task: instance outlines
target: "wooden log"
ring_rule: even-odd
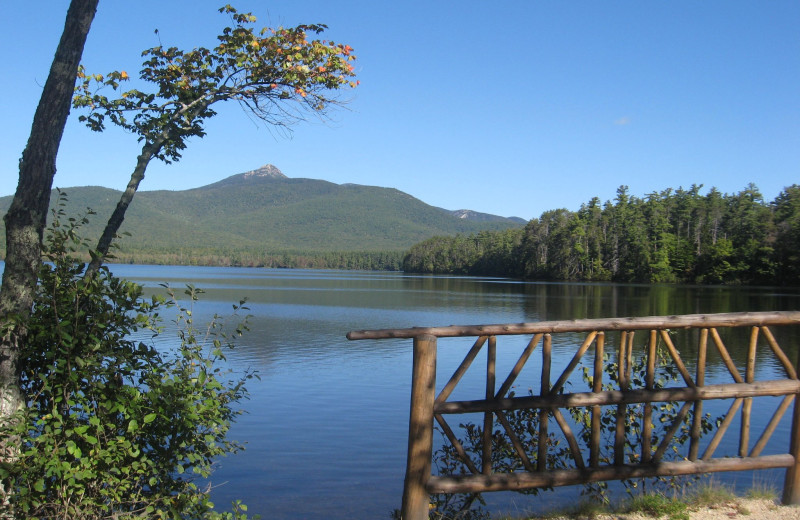
[[[630,387],[632,379],[633,350],[635,331],[629,331],[627,335],[626,361],[625,366],[625,372],[624,391],[627,391]],[[625,445],[623,442],[622,449],[623,457],[622,461],[624,464],[624,453]],[[623,407],[623,414],[627,416],[627,407]]]
[[[689,460],[696,461],[699,453],[699,443],[701,435],[703,412],[703,401],[699,400],[695,401],[689,453]],[[705,371],[707,352],[708,329],[702,328],[700,332],[696,373],[696,384],[699,388],[704,386]]]
[[[579,349],[578,349],[568,365],[563,372],[557,381],[551,388],[549,392],[549,395],[557,394],[562,388],[574,369],[578,364],[585,353],[594,341],[598,334],[598,331],[591,331],[587,336]]]
[[[760,328],[766,339],[767,337],[768,344],[783,366],[789,378],[794,379],[798,379],[797,371],[796,371],[791,362],[778,344],[768,327],[764,326]]]
[[[451,378],[440,393],[435,402],[437,403],[446,401],[460,381],[463,376],[467,371],[485,343],[488,338],[485,335],[477,339],[464,359],[456,370]]]
[[[629,389],[632,382],[633,353],[635,331],[628,331],[628,338],[626,366],[625,385],[625,392]]]
[[[349,340],[400,338],[412,338],[423,335],[432,335],[438,337],[509,335],[566,332],[581,332],[623,330],[652,330],[749,326],[790,325],[800,324],[800,311],[776,311],[772,312],[752,312],[641,317],[568,320],[510,324],[473,325],[438,327],[418,327],[402,329],[388,329],[353,331],[346,334]]]
[[[643,416],[642,435],[642,449],[641,458],[642,462],[646,463],[650,461],[652,457],[651,443],[652,431],[652,403],[646,402]],[[646,389],[650,391],[654,390],[655,374],[655,369],[657,354],[658,331],[651,329],[648,343],[647,358],[647,365],[645,379]]]
[[[751,420],[752,398],[746,398],[743,404],[741,428],[740,433],[739,456],[743,457],[748,455],[749,448],[749,444]],[[745,382],[752,383],[754,379],[756,351],[759,327],[752,327],[748,349],[747,360],[745,374]]]
[[[572,456],[575,461],[576,465],[579,469],[585,469],[585,464],[581,452],[581,450],[571,429],[559,409],[553,409],[552,413],[563,433],[567,441]]]
[[[590,467],[599,467],[601,433],[601,428],[602,408],[598,404],[592,407],[591,418],[591,434],[590,457]],[[603,388],[604,356],[604,335],[598,337],[595,343],[595,354],[593,376],[593,385],[592,390],[595,394],[601,392]]]
[[[538,396],[531,396],[500,399],[465,401],[453,401],[437,404],[435,408],[436,413],[448,414],[465,413],[476,413],[489,411],[522,409],[527,408],[543,408],[552,409],[601,405],[601,406],[652,402],[689,401],[746,397],[777,396],[800,393],[800,380],[775,380],[773,381],[759,381],[752,383],[733,383],[691,388],[665,388],[656,390],[636,389],[625,392],[614,390],[596,393],[592,392]]]
[[[484,413],[484,419],[482,445],[482,474],[487,475],[492,474],[492,448],[493,420],[494,415],[493,412],[488,411]],[[488,342],[486,372],[486,386],[485,395],[487,400],[493,400],[495,394],[496,360],[496,336],[490,336]]]
[[[528,344],[515,365],[511,372],[495,395],[496,398],[500,398],[505,397],[524,366],[533,352],[537,344],[541,341],[543,334],[540,333],[535,335]]]
[[[736,382],[741,383],[744,381],[741,376],[719,335],[715,328],[711,328],[710,331],[715,344],[726,366]]]
[[[755,365],[759,332],[759,327],[752,327],[748,349],[746,370],[745,381],[748,383],[753,383],[755,372]]]
[[[616,421],[615,428],[614,455],[614,465],[624,465],[625,432],[626,416],[627,407],[623,404],[618,404],[615,416]],[[626,381],[628,356],[627,351],[628,345],[627,338],[629,331],[622,331],[620,335],[620,342],[618,350],[618,380],[621,392],[625,392],[628,386]]]
[[[537,467],[538,471],[545,471],[547,468],[547,449],[549,442],[548,423],[549,425],[549,410],[542,408],[539,412],[539,434],[537,446]],[[550,334],[545,334],[543,342],[542,355],[542,366],[540,395],[544,396],[549,394],[552,350],[552,339]]]
[[[460,459],[474,475],[480,473],[470,458],[466,453],[463,446],[441,414],[434,414],[434,417],[442,429],[442,430],[449,441],[456,451],[457,454]]]
[[[755,470],[788,467],[794,464],[794,458],[786,453],[755,458],[723,458],[706,461],[676,461],[653,464],[614,466],[606,466],[595,469],[562,469],[535,473],[519,472],[510,474],[478,475],[471,476],[431,477],[428,484],[428,492],[433,493],[471,493],[505,491],[515,491],[540,487],[554,487],[609,480],[615,480],[721,472]]]
[[[429,496],[427,490],[427,484],[431,474],[431,464],[433,440],[433,414],[436,380],[436,337],[423,335],[414,339],[413,352],[412,384],[410,404],[408,447],[406,471],[401,511],[402,518],[406,520],[427,520],[429,511]]]
[[[531,472],[535,471],[529,459],[521,442],[508,421],[504,413],[500,412],[496,412],[496,416],[503,427],[506,433],[511,441],[517,455],[519,457],[527,471]]]
[[[681,408],[678,414],[672,423],[670,428],[665,434],[659,446],[653,456],[652,461],[656,463],[660,462],[664,454],[668,448],[672,440],[685,419],[689,409],[693,404],[690,402],[686,402]]]
[[[704,461],[711,460],[714,452],[718,446],[724,435],[734,418],[736,413],[741,406],[743,399],[737,397],[731,405],[722,422],[715,432],[715,434],[707,447],[702,459]]]
[[[680,355],[672,341],[667,330],[661,330],[660,333],[663,340],[673,361],[678,369],[688,387],[695,387],[696,385],[681,359]]]
[[[795,395],[787,395],[784,398],[760,437],[753,449],[748,456],[751,457],[755,457],[759,456],[761,452],[774,432],[783,416],[795,398]]]
[[[794,463],[787,469],[782,497],[782,503],[786,505],[793,504],[800,504],[800,398],[796,398],[794,403],[790,441],[790,453],[794,458]],[[800,367],[800,357],[798,360],[798,367]]]
[[[629,388],[631,381],[632,372],[633,352],[633,348],[635,331],[629,331],[628,336],[627,354],[626,365],[626,384]]]

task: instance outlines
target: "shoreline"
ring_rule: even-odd
[[[732,518],[737,518],[757,520],[767,519],[772,520],[800,520],[800,505],[783,506],[776,500],[765,498],[753,498],[735,497],[730,499],[721,501],[717,504],[700,506],[689,505],[685,512],[688,516],[664,514],[657,516],[643,512],[608,512],[592,514],[562,514],[556,513],[527,517],[527,520],[652,520],[672,519],[693,520],[726,520]]]

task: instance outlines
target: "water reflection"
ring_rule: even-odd
[[[610,284],[524,283],[526,314],[540,320],[574,319],[631,316],[646,316],[734,312],[759,310],[790,310],[798,308],[798,290],[769,288],[656,285]]]

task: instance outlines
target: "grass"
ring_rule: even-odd
[[[733,504],[738,513],[745,516],[751,513],[742,505],[737,502],[739,498],[731,488],[713,480],[710,480],[694,487],[690,492],[668,496],[661,493],[653,493],[638,495],[616,505],[607,505],[595,502],[585,502],[573,507],[534,517],[542,520],[566,518],[574,520],[591,520],[603,514],[623,514],[640,513],[653,518],[666,518],[670,520],[688,520],[690,510],[715,507],[721,504]],[[756,499],[777,500],[778,494],[774,487],[763,481],[755,481],[743,498]]]
[[[762,480],[757,480],[755,478],[749,490],[745,494],[745,498],[756,499],[777,500],[779,496],[777,489],[774,485]]]
[[[713,480],[709,480],[698,485],[694,491],[689,496],[691,504],[696,507],[709,507],[714,505],[733,501],[737,498],[734,492],[728,487]]]
[[[640,512],[656,518],[666,516],[671,520],[689,520],[688,509],[687,504],[674,498],[670,498],[664,495],[655,493],[657,494],[646,494],[633,497],[625,503],[625,512],[629,513],[634,512]]]

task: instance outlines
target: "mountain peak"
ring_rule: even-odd
[[[451,211],[449,210],[444,210],[452,215],[462,220],[466,220],[476,222],[500,222],[508,220],[524,225],[527,221],[518,217],[513,217],[507,218],[465,209]]]
[[[249,171],[233,175],[227,178],[217,182],[197,189],[201,190],[208,189],[215,189],[224,187],[239,186],[245,184],[249,185],[255,181],[262,180],[278,180],[287,179],[287,176],[280,171],[277,167],[271,164],[267,164],[259,168]]]
[[[257,178],[280,178],[278,179],[288,178],[281,171],[280,169],[275,166],[271,164],[267,164],[257,169],[246,172],[240,175],[242,175],[244,179]]]

